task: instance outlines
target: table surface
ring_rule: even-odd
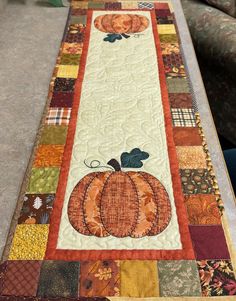
[[[43,111],[48,91],[48,87],[58,51],[68,12],[68,8],[54,8],[37,5],[35,1],[28,1],[24,4],[10,3],[0,17],[0,39],[1,43],[0,56],[1,69],[5,72],[0,73],[0,93],[1,107],[0,130],[1,143],[0,149],[0,255],[4,247],[23,178],[31,153],[37,131]],[[208,142],[208,146],[217,178],[229,223],[231,236],[236,247],[236,213],[235,198],[228,175],[213,121],[191,39],[179,0],[172,0],[178,26],[181,33],[181,40],[196,98],[205,135]]]

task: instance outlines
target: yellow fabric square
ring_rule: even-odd
[[[12,244],[8,260],[42,260],[45,254],[47,242],[48,237],[49,225],[35,224],[37,225],[27,225],[23,224],[21,225],[17,225]]]
[[[158,28],[158,33],[161,34],[176,34],[175,26],[172,24],[161,24],[157,26]]]
[[[78,74],[79,66],[77,65],[78,66],[68,65],[59,65],[57,75],[57,77],[62,78],[77,78]]]
[[[131,297],[155,297],[159,296],[158,274],[157,267],[157,261],[147,260],[129,260],[125,261],[120,261],[120,278],[121,276],[120,283],[120,296]],[[148,276],[148,282],[147,279],[147,274]]]
[[[87,9],[88,7],[88,2],[78,1],[72,1],[71,5],[72,7],[72,8],[76,9],[78,8],[83,9]]]
[[[206,155],[204,151],[202,146],[180,146],[176,147],[178,159],[178,161],[180,169],[192,169],[203,168],[207,168],[206,159]]]
[[[138,8],[138,3],[135,1],[130,1],[126,2],[125,1],[121,2],[121,5],[122,9],[134,9]]]

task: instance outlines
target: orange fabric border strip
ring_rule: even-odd
[[[160,259],[195,259],[194,253],[188,228],[187,212],[184,204],[184,200],[179,173],[179,169],[173,135],[171,114],[169,104],[167,87],[163,63],[161,54],[161,50],[155,15],[155,11],[150,11],[152,22],[153,33],[156,46],[160,82],[163,105],[166,131],[169,158],[172,177],[173,187],[180,232],[182,245],[183,249],[179,250],[86,250],[72,250],[56,249],[62,210],[68,175],[76,125],[82,87],[89,44],[92,18],[92,10],[88,10],[87,15],[87,24],[84,45],[77,82],[76,81],[74,100],[67,138],[57,192],[50,224],[48,242],[45,259],[64,260],[86,260],[111,259],[115,260],[122,259],[147,259],[151,260]]]
[[[83,43],[83,50],[80,62],[78,76],[76,82],[74,91],[75,91],[73,99],[73,105],[68,130],[66,142],[63,156],[61,170],[59,178],[53,210],[51,217],[51,223],[49,228],[49,232],[47,248],[45,258],[52,257],[54,258],[54,254],[56,251],[56,247],[59,230],[60,223],[63,205],[67,182],[71,158],[77,119],[83,82],[86,64],[90,37],[92,15],[92,11],[88,11],[87,16],[87,20],[85,36]]]

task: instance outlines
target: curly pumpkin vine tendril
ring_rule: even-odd
[[[98,160],[92,160],[89,165],[88,163],[87,165],[86,160],[84,160],[84,164],[89,168],[93,169],[100,168],[107,168],[112,170],[113,172],[114,170],[115,169],[111,167],[106,165],[101,165],[101,162]]]

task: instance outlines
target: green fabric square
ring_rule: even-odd
[[[67,130],[68,128],[67,126],[63,126],[51,125],[49,126],[44,126],[41,136],[39,144],[50,145],[48,144],[63,145],[66,143]]]
[[[78,16],[71,16],[69,23],[70,24],[82,24],[86,25],[87,21],[87,16],[85,15],[80,15]]]
[[[44,167],[46,168],[32,168],[32,169],[27,190],[27,193],[55,193],[56,191],[59,177],[60,169],[58,168],[54,168],[50,167],[48,168]]]
[[[103,2],[95,2],[91,1],[89,2],[88,3],[88,8],[93,8],[94,9],[98,8],[103,9],[105,8],[105,3]]]
[[[78,294],[78,290],[79,272],[80,266],[79,262],[57,261],[44,261],[42,265],[41,270],[38,289],[37,296],[44,297],[44,298],[49,297],[72,298],[76,298],[77,300]]]
[[[176,34],[160,34],[159,37],[161,42],[164,43],[171,43],[178,42],[178,38]]]
[[[163,297],[172,296],[170,297],[181,296],[201,296],[201,289],[199,276],[196,261],[192,260],[167,260],[163,261],[158,261],[158,270],[160,286],[160,296]]]
[[[61,57],[61,59],[60,64],[63,65],[79,65],[81,55],[79,54],[63,54]]]
[[[188,80],[184,78],[167,78],[167,82],[168,90],[169,93],[191,93],[189,85]]]

